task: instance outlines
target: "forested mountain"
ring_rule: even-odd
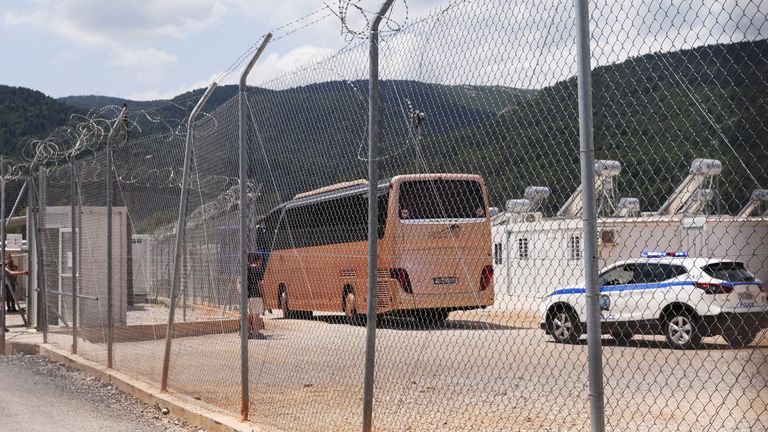
[[[68,122],[71,115],[84,113],[84,110],[62,102],[47,96],[41,92],[25,88],[0,85],[0,152],[10,157],[18,155],[21,150],[20,146],[22,138],[30,136],[44,137],[55,128]]]
[[[624,168],[618,182],[619,195],[639,198],[644,211],[657,210],[688,172],[693,158],[714,158],[723,161],[723,173],[715,187],[720,193],[721,212],[733,212],[745,203],[754,188],[768,186],[768,144],[768,43],[764,40],[645,55],[593,70],[594,133],[597,158],[619,160]],[[553,192],[544,211],[552,215],[579,185],[579,140],[576,78],[571,78],[519,98],[515,103],[495,103],[499,93],[510,89],[484,88],[480,94],[475,89],[472,107],[495,107],[490,111],[455,110],[445,103],[445,93],[422,93],[409,82],[384,82],[382,86],[382,176],[421,171],[481,173],[489,185],[492,204],[502,207],[507,199],[521,196],[527,185],[549,186]],[[314,91],[310,105],[306,89],[298,88],[282,91],[280,97],[265,95],[255,98],[259,136],[252,138],[255,146],[263,144],[270,164],[263,163],[260,154],[254,155],[255,177],[269,186],[269,174],[276,176],[282,198],[313,188],[366,176],[365,102],[326,83],[315,85],[317,91],[329,85],[329,92]],[[407,99],[415,110],[426,113],[421,139],[414,139],[412,125],[402,111]],[[462,90],[463,86],[451,86],[449,91]]]
[[[457,124],[440,126],[441,130],[452,130],[486,120],[503,110],[532,95],[532,91],[493,86],[450,86],[410,81],[393,80],[381,82],[382,112],[401,112],[406,99],[416,103],[429,100],[439,106],[441,117],[456,117],[464,120]],[[336,116],[342,112],[356,116],[367,112],[368,82],[359,81],[329,81],[281,90],[249,87],[249,93],[252,98],[268,100],[270,104],[281,106],[284,113],[299,120],[308,116],[297,116],[301,112],[311,117],[310,113]],[[162,119],[165,124],[175,126],[184,122],[206,89],[197,89],[177,96],[170,100],[139,101],[103,96],[72,96],[61,98],[63,102],[88,110],[95,109],[108,105],[127,105],[131,112],[148,111],[154,119]],[[204,106],[204,112],[213,113],[226,102],[237,95],[238,89],[236,85],[225,85],[216,88]],[[162,125],[154,124],[139,117],[144,134],[155,132],[164,132]],[[294,105],[289,109],[284,107],[289,103]]]
[[[621,196],[639,197],[644,211],[657,209],[687,173],[691,160],[697,157],[720,159],[725,167],[718,185],[724,212],[741,208],[754,187],[768,187],[768,128],[768,44],[765,40],[708,46],[675,52],[648,54],[593,70],[594,136],[598,158],[619,160],[624,168],[617,185]],[[536,91],[490,86],[439,85],[409,81],[387,81],[381,82],[382,176],[414,172],[469,172],[483,175],[489,186],[492,204],[502,207],[506,199],[520,196],[527,185],[548,186],[554,191],[544,211],[552,215],[579,184],[579,144],[576,78],[571,78]],[[332,81],[279,90],[249,88],[250,154],[252,179],[264,185],[265,207],[305,190],[367,176],[367,81]],[[216,133],[202,133],[196,142],[200,175],[237,176],[237,88],[224,85],[215,92],[205,108],[215,122]],[[152,116],[177,127],[200,97],[202,88],[167,101],[139,102],[96,96],[76,96],[62,99],[77,108],[36,95],[59,109],[45,124],[65,123],[69,112],[85,111],[108,104],[127,103],[130,111],[151,110]],[[180,154],[184,139],[143,141],[147,154]],[[142,159],[140,163],[145,171],[160,170],[168,163],[178,163],[179,157]],[[13,111],[13,117],[34,123],[37,110],[22,106]],[[168,128],[148,121],[143,127],[143,136]],[[152,187],[145,191],[135,184],[133,196],[152,195]],[[413,112],[425,114],[419,128],[414,127]],[[154,214],[151,203],[141,207],[148,217]],[[4,118],[9,113],[3,97]],[[202,119],[200,129],[208,127]]]
[[[720,159],[725,167],[717,188],[721,194],[722,212],[735,211],[745,203],[753,189],[768,186],[768,42],[761,41],[709,46],[676,52],[644,55],[615,65],[596,68],[593,72],[594,135],[597,158],[619,160],[624,167],[619,180],[620,195],[640,198],[643,210],[656,210],[688,172],[691,160],[697,157]],[[579,141],[576,79],[572,78],[539,91],[535,96],[520,103],[516,108],[477,126],[446,135],[430,137],[422,148],[434,171],[465,171],[481,173],[489,181],[493,204],[503,206],[505,199],[521,196],[526,185],[550,186],[554,191],[547,210],[551,213],[566,200],[579,183]]]

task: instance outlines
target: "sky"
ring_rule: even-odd
[[[291,35],[272,47],[263,60],[269,64],[269,75],[292,69],[305,62],[328,55],[345,45],[340,22],[320,0],[135,0],[125,1],[103,0],[1,0],[0,5],[0,37],[3,54],[0,65],[0,84],[34,88],[54,97],[73,95],[97,94],[145,100],[170,97],[191,88],[206,86],[267,32],[316,11],[322,11],[301,24],[325,17],[321,21]],[[427,10],[441,1],[422,1],[418,9]],[[325,1],[334,11],[338,11],[338,2]],[[378,2],[363,2],[363,6],[375,8]]]
[[[0,84],[33,88],[54,97],[95,94],[141,100],[165,99],[194,88],[204,87],[217,78],[268,31],[275,30],[276,41],[271,44],[253,72],[250,85],[273,80],[283,87],[339,77],[364,78],[367,73],[363,41],[342,33],[338,0],[1,0],[0,5],[0,37],[3,55],[0,59]],[[571,3],[558,0],[481,0],[396,0],[391,23],[411,25],[384,38],[390,42],[382,52],[388,56],[382,63],[383,78],[405,78],[456,84],[477,84],[537,88],[575,74],[573,10]],[[645,53],[687,48],[712,43],[767,38],[768,0],[591,0],[593,65],[607,64]],[[347,50],[307,72],[285,76],[307,64],[313,64],[347,46],[351,39],[358,49]],[[353,29],[363,28],[363,16],[351,8],[348,23]],[[419,18],[448,5],[455,5],[449,12],[419,24]],[[360,0],[357,4],[367,11],[375,10],[382,0]],[[237,72],[228,74],[220,84],[236,83]]]

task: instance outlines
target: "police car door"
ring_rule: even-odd
[[[623,321],[629,314],[623,293],[627,288],[627,284],[632,283],[632,279],[634,274],[634,264],[623,264],[609,268],[599,275],[601,320],[604,321]]]
[[[624,291],[625,303],[631,311],[631,320],[652,320],[657,318],[661,311],[661,307],[667,304],[667,299],[672,291],[679,289],[681,277],[688,273],[684,266],[674,264],[649,262],[651,263],[637,263],[635,271],[635,289]]]

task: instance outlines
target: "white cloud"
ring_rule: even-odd
[[[542,87],[575,74],[574,3],[554,0],[423,0],[418,2],[408,1],[408,22],[413,23],[437,6],[455,5],[451,10],[409,27],[394,36],[386,35],[382,46],[382,79],[412,79],[449,84],[482,84],[521,87]],[[105,3],[95,0],[40,0],[25,6],[26,12],[5,12],[1,21],[10,26],[24,26],[51,32],[77,45],[104,52],[111,66],[122,68],[137,82],[123,88],[155,88],[171,67],[184,61],[171,52],[159,48],[158,42],[182,39],[203,28],[216,25],[235,15],[253,17],[256,33],[285,24],[324,6],[339,7],[335,0],[136,0]],[[594,0],[590,2],[593,55],[593,66],[623,61],[629,57],[657,51],[678,50],[712,43],[764,38],[768,36],[768,3],[745,0],[664,0],[639,2],[634,0]],[[285,37],[271,44],[251,75],[251,84],[265,83],[281,88],[327,80],[367,78],[367,48],[362,40],[359,48],[334,56],[334,47],[343,45],[340,21],[325,9],[318,15],[277,31],[276,38]],[[136,92],[132,97],[144,99],[172,96],[184,91],[205,86],[211,81],[194,82],[188,78],[173,90]],[[405,23],[406,9],[402,0],[397,0],[392,18],[395,23]],[[382,0],[363,0],[360,4],[369,12],[379,7]],[[354,12],[350,16],[352,26],[364,23],[362,16]],[[327,18],[295,33],[291,32],[322,16]],[[221,84],[237,82],[238,69]]]
[[[261,82],[267,81],[296,70],[306,65],[315,63],[326,57],[334,53],[334,49],[310,45],[305,45],[294,49],[282,55],[275,53],[268,54],[257,63],[250,75],[254,81]]]
[[[163,91],[157,90],[153,90],[131,94],[127,96],[128,99],[140,101],[159,100],[164,100],[171,99],[179,95],[192,90],[208,87],[221,73],[216,73],[206,80],[203,80],[191,83],[183,83],[171,89]],[[218,85],[231,84],[235,82],[230,80],[225,82],[217,82]]]
[[[261,58],[249,75],[250,81],[249,85],[257,85],[285,75],[290,72],[295,71],[303,66],[313,64],[334,53],[334,49],[310,45],[306,45],[294,49],[282,55],[277,53],[268,54]],[[205,80],[189,83],[183,83],[169,90],[153,90],[131,94],[127,98],[135,100],[148,100],[169,99],[186,92],[197,89],[206,87],[216,79],[219,86],[239,83],[239,71],[239,69],[221,79],[221,73],[215,73]]]
[[[123,42],[140,40],[147,41],[160,37],[168,37],[179,38],[197,29],[210,25],[224,14],[226,7],[219,1],[195,0],[139,0],[110,2],[107,8],[103,2],[92,0],[60,0],[53,3],[45,2],[53,20],[69,22],[83,33],[107,37]]]
[[[112,63],[118,65],[134,68],[143,67],[147,67],[147,65],[154,64],[161,66],[169,65],[177,63],[177,58],[173,55],[160,50],[149,48],[145,49],[119,48],[115,54]]]
[[[224,14],[226,7],[222,1],[194,0],[139,0],[110,2],[107,8],[103,2],[95,0],[43,0],[37,3],[37,8],[27,13],[7,12],[2,15],[6,25],[17,27],[23,26],[50,32],[82,47],[103,52],[108,58],[108,64],[126,69],[133,78],[145,83],[155,82],[163,78],[169,67],[179,62],[175,55],[157,48],[155,44],[165,38],[179,39],[194,31],[212,24]]]

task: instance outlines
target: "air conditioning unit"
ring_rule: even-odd
[[[600,231],[599,242],[601,245],[616,245],[617,233],[614,229],[604,229]]]
[[[524,215],[524,221],[527,223],[532,223],[537,221],[539,217],[539,214],[537,213],[527,213],[525,214]]]

